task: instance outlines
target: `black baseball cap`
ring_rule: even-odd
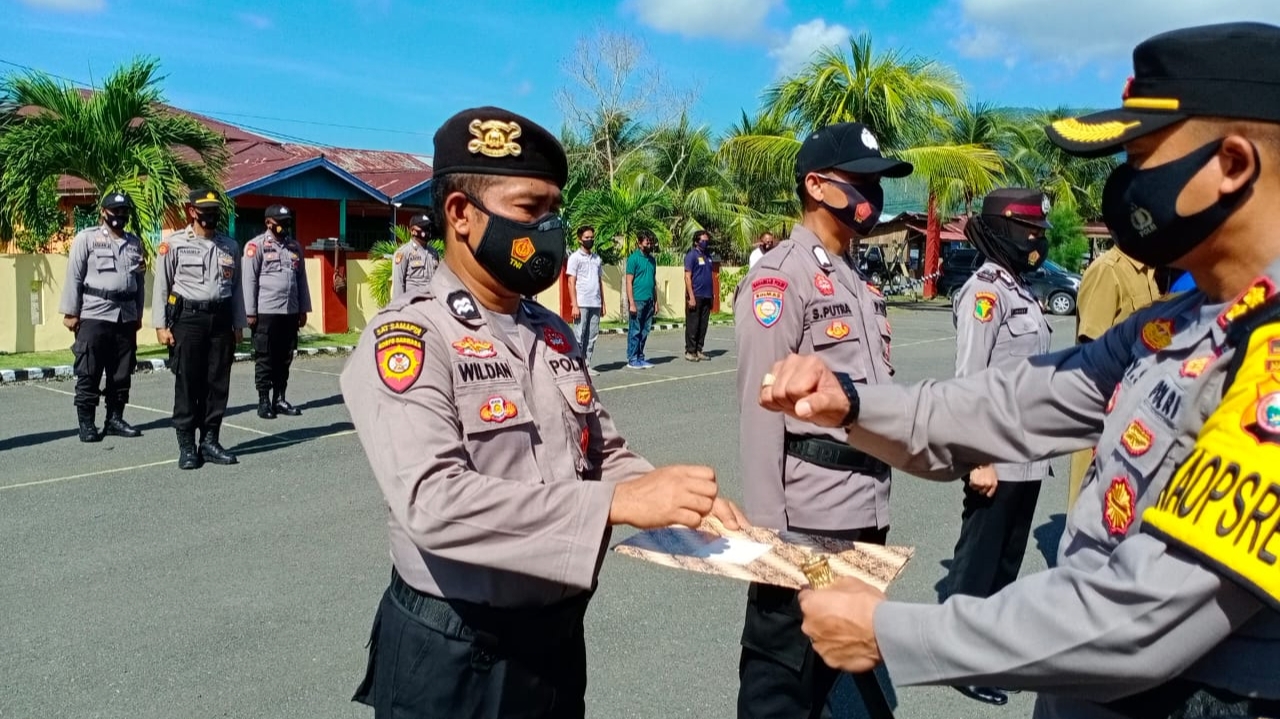
[[[100,207],[107,210],[125,208],[133,209],[133,203],[130,197],[127,193],[117,191],[104,195],[100,202]]]
[[[437,177],[460,173],[545,178],[562,187],[567,183],[568,163],[563,147],[554,135],[529,119],[505,109],[490,106],[464,110],[447,119],[434,136],[433,176]]]
[[[288,207],[280,204],[276,204],[268,207],[264,214],[266,219],[279,220],[293,220],[293,213]]]
[[[1122,94],[1122,108],[1055,121],[1045,129],[1051,141],[1070,154],[1085,157],[1099,157],[1121,152],[1125,143],[1195,116],[1222,117],[1280,123],[1280,27],[1256,22],[1240,22],[1192,27],[1159,34],[1139,44],[1133,52],[1134,75],[1128,80]]]
[[[221,203],[217,193],[211,189],[205,188],[198,188],[192,190],[189,194],[189,203],[199,209],[216,208],[221,208]]]
[[[796,159],[795,172],[797,180],[812,172],[834,169],[855,173],[896,178],[906,177],[912,173],[914,167],[909,163],[892,158],[886,158],[881,154],[878,141],[871,129],[860,123],[848,122],[831,125],[820,129],[809,135],[803,142]]]
[[[981,214],[985,216],[1001,217],[1032,226],[1045,228],[1049,227],[1047,216],[1051,206],[1048,197],[1041,191],[1023,188],[1002,188],[993,191],[987,195],[982,204]]]
[[[413,215],[409,222],[409,226],[428,230],[434,227],[434,222],[431,215],[425,213]]]

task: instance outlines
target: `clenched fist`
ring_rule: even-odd
[[[817,357],[792,354],[775,364],[769,373],[763,378],[759,399],[762,407],[787,414],[802,420],[829,427],[841,426],[850,409],[850,403],[834,373]]]

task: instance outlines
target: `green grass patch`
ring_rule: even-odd
[[[73,354],[70,349],[23,353],[0,353],[0,369],[19,369],[71,365],[75,362]],[[304,335],[299,338],[299,348],[356,345],[360,335],[359,331],[350,333],[327,335]],[[158,344],[139,345],[137,356],[139,360],[167,358],[168,349]],[[240,343],[237,352],[251,352],[251,345],[248,341]],[[154,331],[145,327],[140,336],[154,337]],[[72,340],[68,332],[68,344]]]

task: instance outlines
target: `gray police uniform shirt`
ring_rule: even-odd
[[[835,370],[847,372],[855,382],[873,384],[888,382],[893,371],[888,363],[890,331],[884,300],[843,258],[829,254],[815,234],[803,226],[795,226],[791,236],[762,257],[737,287],[734,303],[740,406],[740,453],[746,513],[752,524],[778,529],[846,530],[889,526],[890,472],[872,476],[849,470],[826,469],[785,454],[785,434],[821,437],[844,442],[844,433],[764,410],[757,402],[762,379],[775,362],[794,352],[817,355]]]
[[[953,306],[953,320],[957,333],[955,372],[957,377],[971,376],[989,367],[1011,367],[1032,356],[1048,353],[1051,342],[1051,329],[1034,294],[1007,270],[994,262],[987,262],[980,267],[961,289]],[[994,466],[1000,482],[1039,481],[1051,473],[1048,459],[1036,462],[1012,464],[1000,463]]]
[[[543,607],[592,588],[605,553],[614,482],[635,479],[653,467],[630,450],[599,401],[570,328],[559,317],[535,303],[523,302],[515,321],[516,339],[501,329],[502,321],[481,307],[447,266],[441,266],[427,292],[397,298],[372,318],[341,375],[340,385],[355,427],[387,505],[392,561],[403,580],[423,593],[499,607]]]
[[[244,297],[240,289],[240,265],[237,259],[239,249],[235,241],[225,235],[215,234],[211,239],[198,236],[190,226],[170,235],[157,248],[156,271],[153,288],[153,325],[158,328],[165,328],[165,306],[171,294],[193,301],[230,301],[233,329],[241,329],[247,327]]]
[[[1225,342],[1229,303],[1212,305],[1196,290],[1141,310],[1094,342],[957,380],[864,388],[861,417],[849,433],[849,442],[919,476],[943,479],[996,460],[1033,461],[1095,446],[1097,451],[1060,544],[1058,568],[1023,578],[990,599],[956,596],[939,607],[886,602],[876,612],[875,627],[881,653],[897,684],[987,685],[1038,690],[1037,717],[1115,717],[1097,704],[1144,690],[1179,676],[1240,694],[1280,699],[1280,615],[1236,582],[1140,530],[1143,511],[1152,506],[1194,444],[1207,416],[1218,406],[1234,349]],[[1280,279],[1279,261],[1267,270],[1272,282]]]
[[[242,277],[245,312],[249,316],[276,314],[291,315],[311,312],[311,304],[302,249],[292,235],[282,240],[269,232],[264,232],[246,243],[242,260]]]
[[[136,322],[142,318],[145,301],[145,262],[141,240],[129,232],[118,238],[104,225],[79,231],[72,241],[66,277],[60,300],[59,311],[64,315],[76,316],[83,320],[101,320],[113,322]],[[85,287],[123,295],[117,299],[108,299],[84,293]]]
[[[416,240],[411,240],[397,249],[393,256],[392,287],[392,300],[404,294],[414,294],[426,291],[438,266],[438,259],[432,249],[422,246]]]

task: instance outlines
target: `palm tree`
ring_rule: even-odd
[[[671,239],[666,220],[672,210],[672,200],[670,191],[654,185],[642,174],[629,181],[612,186],[575,188],[571,196],[567,191],[564,212],[571,227],[590,225],[595,227],[597,239],[595,249],[604,262],[614,264],[625,258],[630,249],[630,243],[641,229],[650,231],[661,241]]]
[[[221,173],[228,161],[223,138],[191,117],[171,112],[164,107],[157,61],[140,58],[112,73],[100,90],[91,93],[65,85],[40,72],[9,76],[0,82],[0,101],[23,108],[19,120],[10,123],[0,135],[0,227],[21,227],[43,210],[41,190],[65,175],[89,182],[98,192],[125,191],[135,200],[137,228],[144,233],[158,232],[166,212],[175,212],[185,200],[188,188],[198,186],[221,190]]]
[[[1055,120],[1079,114],[1063,107],[1032,117],[1011,129],[1009,155],[1012,164],[1020,170],[1020,178],[1029,186],[1044,188],[1054,203],[1074,208],[1079,215],[1087,220],[1098,219],[1101,215],[1101,194],[1107,178],[1118,162],[1115,157],[1081,158],[1069,155],[1050,142],[1043,128]]]
[[[933,60],[894,51],[874,53],[870,36],[865,33],[849,40],[848,53],[833,48],[821,49],[801,71],[769,88],[764,95],[765,114],[792,124],[805,134],[830,124],[858,120],[872,129],[885,153],[912,163],[929,197],[930,230],[926,251],[926,274],[937,271],[941,232],[936,217],[937,196],[957,183],[977,194],[993,187],[1003,165],[1000,157],[992,148],[946,140],[947,114],[961,111],[961,82],[953,70]],[[757,135],[734,137],[721,148],[731,166],[790,177],[801,141],[797,136]],[[932,296],[932,281],[926,283],[926,294]]]

